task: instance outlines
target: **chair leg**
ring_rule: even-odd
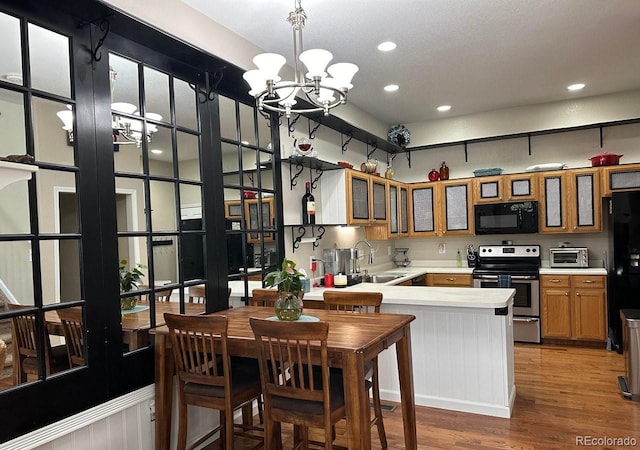
[[[221,420],[224,419],[224,424],[225,436],[225,448],[230,450],[234,450],[234,422],[233,411],[227,414],[221,410]]]
[[[179,397],[178,402],[178,433],[177,450],[186,450],[187,430],[187,410],[188,406]]]
[[[377,373],[374,372],[372,379],[372,387],[373,403],[375,419],[381,445],[384,450],[388,447],[383,421],[382,411],[379,388],[379,383]]]

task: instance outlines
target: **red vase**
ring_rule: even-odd
[[[428,177],[429,181],[437,181],[440,179],[440,175],[438,171],[434,168],[429,172]]]

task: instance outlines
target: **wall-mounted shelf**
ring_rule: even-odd
[[[340,165],[325,161],[312,157],[299,156],[297,157],[290,157],[282,160],[282,163],[286,163],[289,164],[290,172],[290,189],[293,190],[293,187],[297,185],[297,180],[304,170],[305,168],[309,168],[312,189],[316,189],[318,180],[326,170],[331,170],[344,169]],[[313,171],[315,171],[315,175],[314,177]]]
[[[12,183],[19,181],[31,179],[33,173],[37,171],[38,167],[35,165],[0,161],[0,190]]]
[[[313,249],[318,248],[320,241],[325,233],[325,226],[329,226],[324,224],[304,225],[284,225],[291,228],[293,247],[293,253],[302,243],[313,243]],[[307,228],[311,228],[311,236],[307,236]]]

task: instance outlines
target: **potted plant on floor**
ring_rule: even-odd
[[[144,276],[143,270],[144,266],[140,264],[137,264],[128,269],[127,268],[128,261],[124,259],[119,262],[119,272],[120,292],[125,293],[137,289]],[[130,310],[136,306],[139,296],[131,296],[127,297],[121,298],[121,310]]]

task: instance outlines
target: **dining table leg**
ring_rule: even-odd
[[[370,416],[369,397],[365,388],[364,359],[362,353],[351,352],[344,355],[343,382],[345,396],[347,439],[349,449],[360,450],[371,450]]]
[[[155,401],[156,407],[155,430],[155,444],[154,448],[157,450],[169,450],[171,437],[171,425],[173,370],[173,366],[171,349],[168,346],[168,336],[161,334],[155,334]]]
[[[403,330],[403,336],[396,344],[397,358],[399,377],[401,402],[406,450],[417,450],[417,444],[416,421],[415,405],[411,348],[410,328],[407,324]]]

